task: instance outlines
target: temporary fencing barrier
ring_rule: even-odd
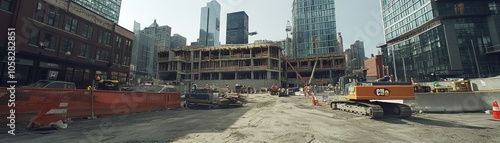
[[[154,111],[159,110],[181,108],[180,93],[176,92],[164,93],[138,92],[106,91],[100,90],[92,91],[80,89],[51,89],[29,88],[16,88],[15,98],[15,108],[7,106],[11,97],[5,86],[0,89],[0,117],[9,117],[11,109],[15,109],[16,123],[28,123],[32,127],[45,127],[54,124],[59,125],[61,121],[63,123],[69,118],[84,118],[91,117],[93,112],[95,116],[106,115],[112,115]],[[0,123],[9,123],[10,121],[5,118],[0,120]],[[92,102],[94,105],[94,112],[92,109]],[[94,97],[94,102],[92,99],[92,93]]]

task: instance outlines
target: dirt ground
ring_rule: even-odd
[[[112,142],[135,143],[186,142],[329,142],[461,142],[467,143],[474,142],[500,142],[500,122],[490,120],[492,116],[482,113],[456,114],[416,114],[408,119],[400,119],[389,117],[377,120],[338,111],[333,111],[327,106],[311,106],[310,101],[298,96],[286,97],[279,97],[262,94],[256,94],[248,98],[249,103],[245,107],[229,109],[201,110],[179,109],[127,115],[107,116],[92,120],[73,120],[67,129],[59,130],[32,131],[18,130],[16,136],[7,135],[7,129],[1,128],[0,142],[73,142],[77,143]]]

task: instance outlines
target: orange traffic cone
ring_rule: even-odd
[[[493,120],[500,120],[500,109],[498,105],[497,101],[494,101],[492,107],[493,105],[492,110],[492,116]]]
[[[312,101],[311,99],[312,103],[313,106],[317,105],[318,102],[315,97],[316,96],[312,96]]]

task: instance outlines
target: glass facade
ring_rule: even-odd
[[[240,12],[230,13],[227,16],[226,44],[247,44],[248,42],[248,18],[249,18],[247,14],[243,11]]]
[[[385,35],[386,40],[390,40],[405,33],[418,27],[433,19],[434,18],[432,10],[431,0],[382,0],[382,12]]]
[[[208,46],[219,46],[220,44],[219,38],[220,28],[220,11],[221,7],[219,3],[215,0],[210,1],[212,2],[207,3],[207,6],[201,8],[200,30],[198,43],[201,45]]]
[[[381,47],[384,57],[384,64],[389,67],[390,74],[395,76],[395,79],[399,81],[409,81],[412,76],[418,81],[427,81],[438,80],[439,78],[456,77],[483,77],[494,76],[500,74],[500,55],[500,50],[494,50],[499,47],[500,41],[492,37],[499,37],[499,32],[496,27],[500,26],[500,16],[497,11],[499,0],[493,0],[473,1],[473,0],[457,2],[453,1],[434,1],[426,0],[422,2],[416,1],[420,3],[420,7],[414,8],[409,8],[405,5],[414,5],[414,1],[396,0],[381,0],[382,5],[385,30],[387,45]],[[407,13],[416,13],[419,9],[424,11],[424,15],[429,12],[433,15],[431,19],[421,17],[413,20],[419,21],[409,28],[404,28],[405,20],[393,20],[392,15],[407,15]],[[399,10],[399,9],[405,9],[409,12]],[[430,8],[424,8],[430,6]]]
[[[293,36],[294,57],[301,57],[315,54],[319,54],[336,53],[341,52],[338,47],[335,15],[335,5],[334,0],[294,0],[292,13],[293,15]]]
[[[92,11],[108,19],[113,21],[114,23],[118,23],[120,11],[121,4],[121,0],[72,0],[75,2]]]

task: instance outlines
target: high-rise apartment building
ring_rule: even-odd
[[[248,36],[249,18],[247,14],[243,11],[239,11],[241,12],[228,13],[227,16],[227,23],[226,28],[227,26],[226,35],[226,44],[247,44],[248,42]]]
[[[455,77],[482,77],[500,74],[500,41],[499,37],[500,29],[497,28],[500,26],[500,0],[473,0],[451,1],[417,0],[410,1],[402,0],[381,0],[382,14],[385,33],[386,45],[381,46],[385,65],[389,65],[390,74],[395,76],[395,80],[402,81],[408,81],[412,77],[417,80],[424,81],[434,80],[438,78]]]
[[[199,39],[199,44],[205,46],[219,46],[220,44],[219,38],[220,30],[220,12],[221,7],[219,3],[215,0],[210,1],[212,2],[208,2],[206,7],[202,7],[201,10],[200,28]]]
[[[294,0],[293,3],[292,15],[293,17],[293,45],[297,55],[297,57],[300,57],[317,54],[340,53],[341,51],[338,46],[336,26],[335,13],[335,4],[334,0]]]
[[[350,56],[349,57],[348,62],[350,62],[351,67],[355,69],[361,69],[365,67],[364,64],[365,56],[364,43],[361,41],[358,40],[354,43],[350,45],[349,55],[352,55]]]
[[[187,39],[181,35],[177,34],[174,34],[171,38],[171,47],[172,49],[180,47],[186,46],[187,42]]]
[[[113,21],[114,23],[118,23],[120,13],[121,3],[122,0],[71,0],[86,8],[108,19]]]

